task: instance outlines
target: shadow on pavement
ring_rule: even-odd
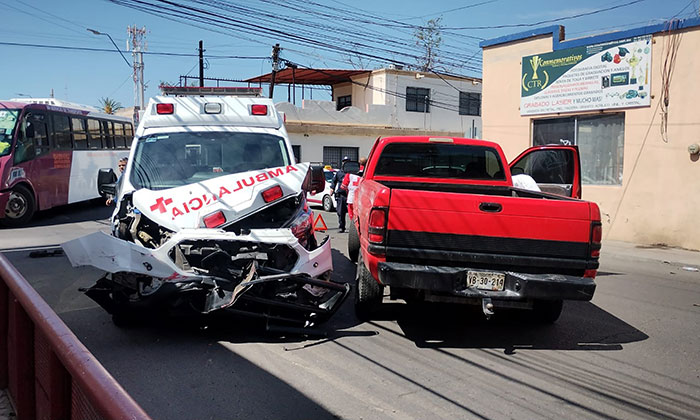
[[[106,206],[103,199],[99,198],[93,200],[72,204],[61,206],[47,210],[37,212],[31,221],[25,227],[36,227],[47,226],[108,219],[114,210],[114,206]],[[7,230],[7,228],[0,228],[0,230]],[[15,229],[23,229],[22,228],[13,228]]]
[[[238,340],[247,342],[262,341],[266,342],[285,341],[284,338],[263,334],[253,328],[243,327],[240,320],[226,327],[197,328],[193,325],[172,320],[155,322],[138,328],[122,329],[112,326],[108,315],[100,308],[91,308],[60,314],[64,320],[81,340],[126,390],[153,418],[184,419],[227,418],[280,419],[333,419],[337,417],[284,381],[223,345],[219,341],[234,343]],[[100,330],[108,330],[103,335],[95,332]],[[86,319],[92,319],[88,325]]]
[[[553,325],[538,325],[529,321],[525,312],[500,310],[490,320],[486,320],[480,308],[467,307],[458,305],[432,305],[412,306],[400,303],[384,303],[381,315],[386,319],[396,319],[404,337],[414,342],[420,348],[480,348],[503,349],[506,354],[515,353],[517,349],[568,350],[621,350],[624,344],[646,340],[649,336],[629,324],[589,302],[572,302],[565,302],[561,318]],[[373,325],[385,331],[395,332],[373,321]]]

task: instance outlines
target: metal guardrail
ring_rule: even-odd
[[[150,418],[96,359],[5,257],[0,254],[0,388],[7,388],[10,397],[14,404],[18,420],[45,419],[113,419],[150,420]]]

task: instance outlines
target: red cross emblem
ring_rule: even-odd
[[[151,212],[152,211],[158,210],[162,213],[166,213],[166,206],[172,203],[173,200],[169,198],[167,199],[163,199],[165,198],[161,197],[157,199],[155,204],[150,207]]]

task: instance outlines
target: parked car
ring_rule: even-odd
[[[324,211],[330,212],[334,211],[336,207],[336,203],[334,195],[331,192],[331,185],[334,174],[338,171],[335,169],[324,169],[324,173],[326,182],[325,188],[323,191],[316,194],[306,196],[310,205],[322,205]]]

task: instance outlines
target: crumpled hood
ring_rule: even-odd
[[[284,198],[300,193],[309,168],[309,163],[300,163],[281,167],[264,169],[223,176],[179,187],[156,191],[141,189],[134,192],[132,198],[134,206],[144,215],[165,228],[175,231],[185,228],[193,228],[204,227],[202,218],[221,209],[228,223],[237,220],[268,205],[260,194],[265,190],[276,185],[280,185]]]

